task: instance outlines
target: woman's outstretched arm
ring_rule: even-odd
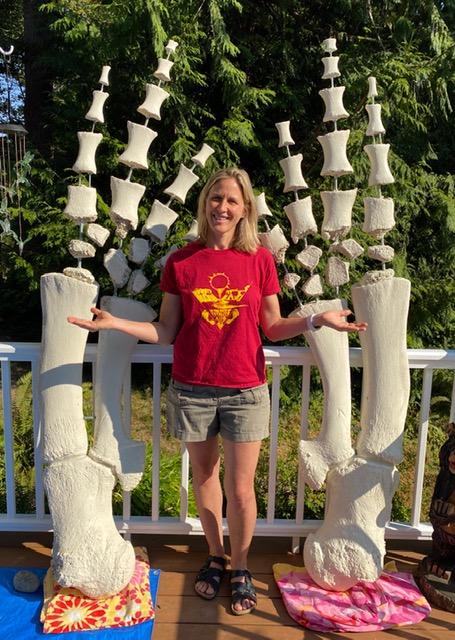
[[[92,332],[109,329],[118,330],[135,337],[144,342],[164,344],[171,344],[174,340],[180,327],[182,316],[181,303],[180,296],[168,293],[164,293],[160,311],[159,321],[153,322],[141,322],[123,319],[113,315],[106,311],[94,307],[90,310],[95,316],[92,320],[88,320],[71,316],[67,318],[70,323]]]
[[[263,297],[261,307],[261,319],[260,323],[265,335],[272,341],[279,341],[288,339],[301,334],[310,328],[307,317],[302,317],[282,318],[278,298],[275,294]],[[339,331],[355,332],[356,331],[365,331],[367,327],[367,323],[357,322],[347,322],[346,318],[352,313],[349,309],[345,310],[336,310],[319,313],[314,315],[312,323],[315,328],[326,326]]]

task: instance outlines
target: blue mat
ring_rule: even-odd
[[[0,640],[33,640],[46,638],[50,640],[90,640],[94,639],[99,640],[150,640],[153,631],[154,619],[131,627],[108,629],[92,631],[70,632],[62,634],[44,634],[39,619],[41,609],[43,602],[43,592],[42,587],[36,592],[32,594],[20,593],[14,590],[13,583],[14,574],[21,568],[0,568]],[[153,603],[156,609],[156,601],[160,570],[151,569],[150,574],[150,586]],[[31,568],[30,570],[37,574],[42,582],[47,570],[42,568]]]

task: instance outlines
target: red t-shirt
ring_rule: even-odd
[[[259,247],[254,255],[234,249],[218,250],[204,247],[196,241],[171,254],[167,260],[160,286],[162,291],[181,296],[183,321],[174,342],[174,355],[172,373],[174,379],[183,383],[234,388],[244,388],[257,386],[265,382],[265,363],[259,331],[259,316],[262,297],[279,293],[280,287],[273,257],[267,249]]]

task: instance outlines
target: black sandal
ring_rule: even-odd
[[[197,595],[206,600],[211,600],[215,598],[221,586],[222,579],[226,572],[226,568],[227,558],[209,555],[205,563],[196,576],[194,585]],[[205,582],[213,589],[213,593],[207,594],[199,592],[196,588],[197,582]],[[210,566],[211,563],[215,563],[221,566],[223,568],[213,567]]]
[[[231,610],[233,614],[238,616],[248,614],[256,608],[257,602],[257,596],[256,591],[252,582],[250,571],[246,570],[232,570],[230,575],[231,579]],[[254,604],[250,607],[246,609],[242,609],[238,610],[233,607],[237,604],[241,603],[245,600],[251,600]],[[238,578],[240,577],[244,577],[244,581],[238,581],[232,582],[232,578]]]

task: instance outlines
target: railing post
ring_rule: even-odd
[[[185,521],[188,515],[188,502],[189,480],[189,456],[188,451],[184,443],[182,441],[181,448],[182,452],[181,473],[180,505],[180,521],[183,522]]]
[[[267,514],[267,523],[273,523],[275,516],[276,477],[277,473],[277,457],[278,439],[279,417],[280,387],[280,365],[272,365],[272,382],[271,405],[271,422],[270,443],[269,466],[268,489]]]
[[[423,378],[421,408],[419,418],[419,429],[417,455],[417,461],[414,485],[412,506],[411,523],[412,527],[418,527],[420,524],[424,477],[427,439],[430,409],[433,369],[425,368],[423,374]]]
[[[14,518],[16,514],[15,487],[14,466],[14,444],[12,414],[11,389],[11,376],[10,365],[9,361],[1,360],[2,382],[2,396],[4,416],[3,430],[4,438],[5,464],[5,474],[7,493],[6,500],[7,512],[8,518]]]
[[[39,404],[39,369],[37,361],[32,361],[31,371],[32,377],[32,396],[33,418],[34,450],[35,487],[36,518],[41,520],[44,516],[44,497],[43,474],[43,467],[42,444],[41,435],[42,437]]]
[[[301,406],[300,431],[300,440],[307,438],[308,434],[308,419],[310,390],[311,366],[308,364],[302,366]],[[298,466],[297,491],[296,506],[296,524],[302,524],[304,516],[305,483],[301,467],[301,460],[299,455]],[[292,553],[298,553],[300,550],[300,537],[292,537]]]
[[[151,513],[152,521],[157,522],[159,519],[160,493],[160,457],[161,425],[161,363],[155,362],[153,365],[153,387],[152,391],[153,395],[153,405],[152,448],[152,496]]]
[[[123,382],[122,395],[123,404],[122,405],[122,414],[123,424],[129,428],[129,432],[127,435],[131,436],[131,364],[126,370]],[[122,513],[123,517],[123,521],[129,525],[131,518],[131,491],[122,491],[123,503],[123,509]],[[129,528],[123,533],[125,540],[131,540],[131,534]]]

